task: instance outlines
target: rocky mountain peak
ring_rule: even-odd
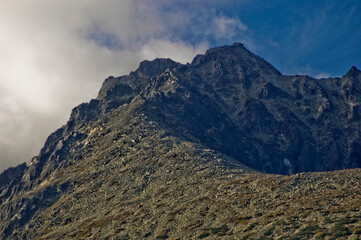
[[[168,68],[173,68],[179,66],[180,64],[168,58],[167,59],[159,58],[158,58],[151,61],[145,60],[141,62],[137,70],[136,69],[136,73],[145,75],[146,76],[150,77],[150,78],[160,74],[166,70]]]
[[[263,59],[250,52],[241,43],[210,49],[205,54],[196,56],[191,64],[182,65],[169,59],[159,59],[141,62],[138,69],[125,76],[106,78],[97,97],[74,108],[67,123],[49,136],[39,154],[30,163],[11,168],[0,174],[0,239],[83,239],[87,238],[152,239],[190,239],[212,237],[259,238],[283,235],[287,238],[310,239],[317,229],[314,221],[330,224],[317,232],[335,237],[341,233],[352,234],[342,224],[359,233],[358,222],[361,207],[359,199],[361,172],[357,170],[321,174],[304,172],[326,171],[361,167],[361,124],[360,71],[354,67],[343,77],[317,80],[307,76],[284,76]],[[293,227],[299,217],[307,225]],[[333,225],[345,210],[351,213]],[[298,200],[304,204],[300,209]],[[272,175],[276,173],[292,176]]]
[[[209,67],[212,66],[216,68],[220,68],[223,74],[234,74],[241,73],[245,76],[253,76],[251,77],[260,76],[279,76],[281,75],[279,71],[266,61],[260,57],[254,54],[244,47],[244,45],[240,43],[236,43],[230,46],[225,46],[216,48],[212,48],[206,51],[205,55],[199,55],[194,58],[191,64],[192,67],[199,68]]]
[[[353,80],[360,71],[354,67],[340,80],[330,78],[319,81],[307,76],[282,76],[272,65],[248,50],[240,42],[229,46],[209,49],[205,54],[196,56],[191,64],[183,65],[168,59],[159,59],[141,62],[138,69],[128,75],[117,77],[110,77],[105,80],[96,99],[80,105],[74,109],[65,130],[70,132],[85,124],[96,119],[112,110],[142,99],[147,101],[142,105],[145,114],[150,119],[174,134],[200,143],[230,156],[254,169],[265,172],[289,174],[297,172],[331,170],[359,166],[361,162],[357,157],[359,153],[357,149],[360,139],[354,137],[359,130],[361,115],[361,101],[357,93],[360,84]],[[341,144],[329,144],[337,134]],[[345,127],[349,131],[339,131]]]
[[[361,71],[354,66],[352,66],[349,71],[344,75],[347,77],[356,77],[360,75],[361,73]]]
[[[145,87],[149,83],[150,79],[160,74],[167,69],[172,68],[182,65],[170,59],[164,59],[158,58],[151,61],[146,60],[141,62],[138,68],[133,72],[128,75],[116,78],[112,77],[107,78],[104,82],[97,96],[97,100],[103,100],[108,97],[109,98],[126,95],[122,91],[129,93],[132,91],[138,92]]]

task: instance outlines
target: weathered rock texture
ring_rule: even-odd
[[[0,175],[0,238],[17,239],[162,239],[223,238],[227,239],[254,238],[258,239],[275,238],[296,239],[354,237],[361,232],[360,170],[347,170],[336,172],[299,174],[290,176],[272,175],[263,173],[290,174],[361,167],[361,72],[354,67],[343,77],[317,80],[307,76],[284,76],[264,60],[245,49],[241,43],[209,50],[203,55],[196,56],[191,64],[183,65],[166,58],[142,62],[137,70],[126,76],[106,79],[96,98],[73,109],[68,123],[49,136],[41,152],[29,162],[7,170]]]

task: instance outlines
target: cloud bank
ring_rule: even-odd
[[[27,161],[38,152],[49,134],[66,122],[73,107],[96,96],[103,80],[110,75],[116,76],[126,74],[135,69],[141,60],[159,57],[169,57],[177,61],[185,63],[189,61],[197,54],[204,52],[210,44],[207,38],[221,39],[226,42],[232,42],[234,38],[247,29],[240,19],[228,18],[214,11],[186,11],[174,6],[181,4],[192,4],[192,1],[153,1],[150,5],[148,1],[126,0],[105,0],[101,1],[89,0],[72,1],[68,0],[56,1],[41,0],[27,1],[16,1],[4,0],[0,9],[0,154],[0,172],[6,168]],[[214,0],[206,4],[216,4]]]

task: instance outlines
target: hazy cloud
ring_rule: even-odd
[[[215,18],[213,21],[213,33],[216,37],[221,39],[223,38],[229,40],[227,39],[232,39],[235,35],[239,34],[239,32],[247,30],[247,26],[238,19],[234,18],[230,18],[223,16],[222,16]]]
[[[327,78],[331,77],[331,75],[327,73],[320,73],[315,76],[316,79]]]
[[[192,60],[195,55],[204,52],[210,44],[204,38],[197,41],[184,41],[184,34],[200,35],[203,27],[212,22],[218,30],[210,34],[232,38],[232,32],[246,27],[238,20],[234,20],[204,12],[199,15],[194,11],[179,11],[172,8],[172,4],[177,4],[182,1],[168,2],[159,0],[154,2],[125,0],[106,0],[102,1],[88,0],[72,1],[68,0],[58,1],[36,0],[32,1],[16,1],[4,0],[0,9],[0,128],[0,171],[10,166],[26,161],[38,153],[48,135],[67,121],[72,108],[95,97],[104,79],[110,75],[116,76],[126,74],[135,69],[141,60],[159,57],[169,57],[177,61],[185,63]],[[163,7],[169,7],[166,12]]]

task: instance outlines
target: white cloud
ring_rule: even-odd
[[[331,74],[327,73],[320,73],[316,75],[315,78],[317,79],[326,78],[330,78],[331,76]]]
[[[195,55],[205,51],[208,43],[203,43],[193,46],[179,39],[174,30],[175,26],[168,23],[158,10],[156,4],[152,5],[146,1],[118,0],[105,0],[51,1],[45,0],[23,1],[4,0],[1,5],[0,12],[0,121],[0,172],[7,167],[26,161],[38,153],[47,136],[67,121],[71,109],[80,103],[95,97],[103,80],[110,75],[123,75],[136,68],[141,60],[159,57],[169,57],[184,63],[190,61]]]
[[[221,39],[233,39],[234,35],[235,36],[240,33],[239,32],[247,30],[247,26],[238,19],[236,18],[230,18],[223,16],[221,16],[214,19],[213,22],[212,34]]]

